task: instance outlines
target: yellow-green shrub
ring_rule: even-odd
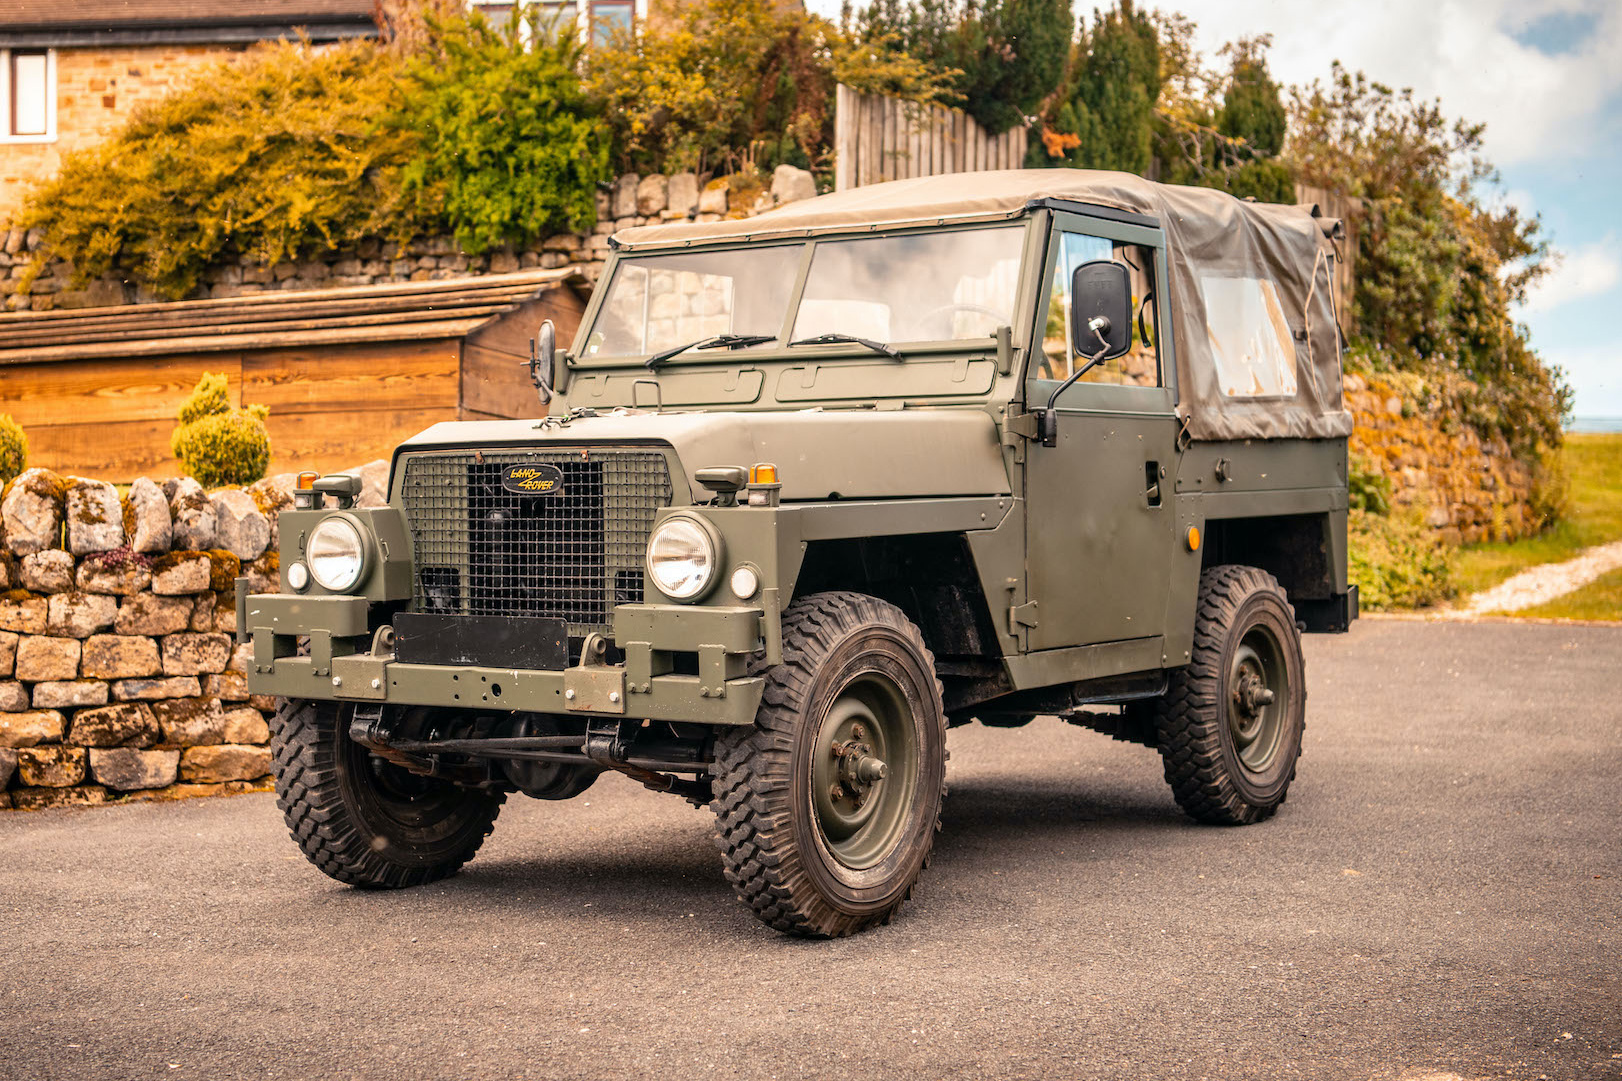
[[[1353,508],[1349,513],[1349,571],[1351,580],[1358,586],[1360,606],[1371,611],[1424,607],[1450,599],[1458,592],[1453,577],[1453,551],[1414,516],[1387,516]]]
[[[205,373],[192,393],[177,412],[179,423],[172,436],[171,447],[189,474],[206,488],[228,485],[245,485],[261,479],[267,470],[270,456],[270,443],[265,421],[268,416],[268,406],[250,405],[243,409],[230,409],[227,380],[223,374]]]
[[[21,426],[8,414],[0,414],[0,484],[5,484],[22,472],[26,466],[28,451],[27,438]]]

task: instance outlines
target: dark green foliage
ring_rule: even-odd
[[[522,243],[548,232],[589,229],[595,221],[595,187],[607,175],[609,133],[592,114],[577,74],[581,52],[575,36],[542,24],[533,7],[525,25],[516,6],[505,26],[491,26],[481,15],[428,18],[429,40],[407,63],[400,106],[389,122],[393,130],[417,135],[416,151],[401,172],[404,189],[430,205],[442,205],[444,216],[464,250],[476,254],[505,243]]]
[[[1495,176],[1480,156],[1482,126],[1448,121],[1437,106],[1334,67],[1328,88],[1317,84],[1297,92],[1293,109],[1290,156],[1303,181],[1364,199],[1357,264],[1356,327],[1376,365],[1402,371],[1458,373],[1467,380],[1451,411],[1486,436],[1502,435],[1529,465],[1561,441],[1561,420],[1570,407],[1571,393],[1531,350],[1523,328],[1513,323],[1511,307],[1546,268],[1547,247],[1538,218],[1525,219],[1512,207],[1497,209],[1482,204],[1476,188]]]
[[[1066,77],[1049,101],[1043,119],[1044,139],[1031,141],[1043,152],[1030,154],[1027,162],[1148,174],[1152,165],[1155,116],[1162,85],[1159,29],[1148,15],[1138,10],[1131,0],[1120,0],[1119,6],[1102,13],[1095,11],[1091,29],[1084,28],[1073,46]]]
[[[123,271],[172,298],[193,292],[207,267],[233,252],[243,252],[263,264],[307,258],[392,228],[411,226],[391,178],[417,142],[409,130],[380,131],[378,122],[396,99],[389,57],[371,42],[355,42],[314,49],[304,44],[283,42],[259,46],[237,61],[207,70],[185,89],[138,111],[124,129],[106,142],[67,157],[59,174],[33,191],[23,224],[44,229],[58,253],[70,259],[81,278]]]
[[[1353,508],[1348,515],[1349,579],[1359,587],[1359,605],[1370,611],[1430,606],[1448,600],[1456,594],[1452,550],[1442,543],[1437,534],[1412,516],[1390,516]]]
[[[1254,158],[1275,157],[1283,147],[1287,121],[1287,113],[1277,84],[1272,81],[1265,60],[1266,39],[1243,39],[1233,50],[1232,70],[1216,120],[1216,129],[1228,138],[1242,141]]]
[[[178,411],[178,424],[171,438],[171,448],[189,474],[206,488],[247,485],[264,477],[269,464],[270,442],[265,424],[269,409],[262,405],[251,405],[243,409],[231,409],[226,376],[218,373],[205,373],[194,390]]]
[[[1348,500],[1350,508],[1384,516],[1390,512],[1393,493],[1392,483],[1389,477],[1373,470],[1368,462],[1355,455],[1349,461],[1348,478]]]
[[[23,428],[8,414],[0,414],[0,485],[6,484],[26,469],[28,453],[28,442]]]

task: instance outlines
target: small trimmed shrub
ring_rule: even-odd
[[[251,405],[243,409],[230,409],[226,376],[216,373],[205,373],[194,391],[177,412],[179,423],[172,436],[171,447],[188,473],[206,488],[246,485],[262,478],[269,466],[270,442],[265,423],[269,410],[264,405]]]
[[[8,414],[0,414],[0,485],[8,483],[25,469],[28,455],[28,443],[23,428]]]

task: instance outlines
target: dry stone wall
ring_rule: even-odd
[[[725,177],[708,180],[695,174],[622,176],[597,194],[598,224],[588,233],[565,233],[543,238],[528,246],[470,255],[450,237],[422,237],[403,243],[372,238],[349,250],[306,261],[261,265],[244,255],[212,267],[195,299],[231,297],[262,293],[455,278],[536,268],[579,267],[588,279],[595,282],[608,255],[608,237],[623,228],[685,220],[708,221],[745,216],[817,194],[811,173],[786,165],[778,168],[768,185],[756,178]],[[157,302],[164,299],[133,283],[111,277],[75,285],[71,264],[51,256],[38,230],[0,229],[0,298],[6,311],[67,309]]]
[[[33,809],[268,789],[271,698],[249,695],[246,676],[251,648],[235,644],[234,578],[245,574],[256,592],[277,588],[277,515],[291,502],[292,474],[270,477],[246,488],[206,492],[190,477],[157,482],[141,477],[122,493],[106,482],[30,469],[7,485],[0,499],[0,808]],[[384,502],[387,462],[362,466],[363,506]]]
[[[1399,387],[1376,378],[1351,374],[1344,379],[1346,405],[1355,420],[1348,451],[1367,468],[1390,481],[1396,510],[1413,510],[1449,544],[1516,539],[1533,534],[1540,526],[1533,509],[1536,481],[1532,469],[1516,458],[1502,439],[1484,440],[1464,423],[1446,423],[1447,419],[1416,405]]]

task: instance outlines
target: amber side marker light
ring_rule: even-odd
[[[314,509],[317,505],[317,496],[312,489],[320,474],[314,471],[302,471],[297,474],[294,495],[294,504],[296,509]]]
[[[748,506],[777,506],[781,487],[777,467],[770,463],[759,463],[752,466],[749,471],[749,483]]]
[[[1186,540],[1187,546],[1190,552],[1198,551],[1200,546],[1201,538],[1200,533],[1197,527],[1190,526],[1187,531],[1186,536]]]

